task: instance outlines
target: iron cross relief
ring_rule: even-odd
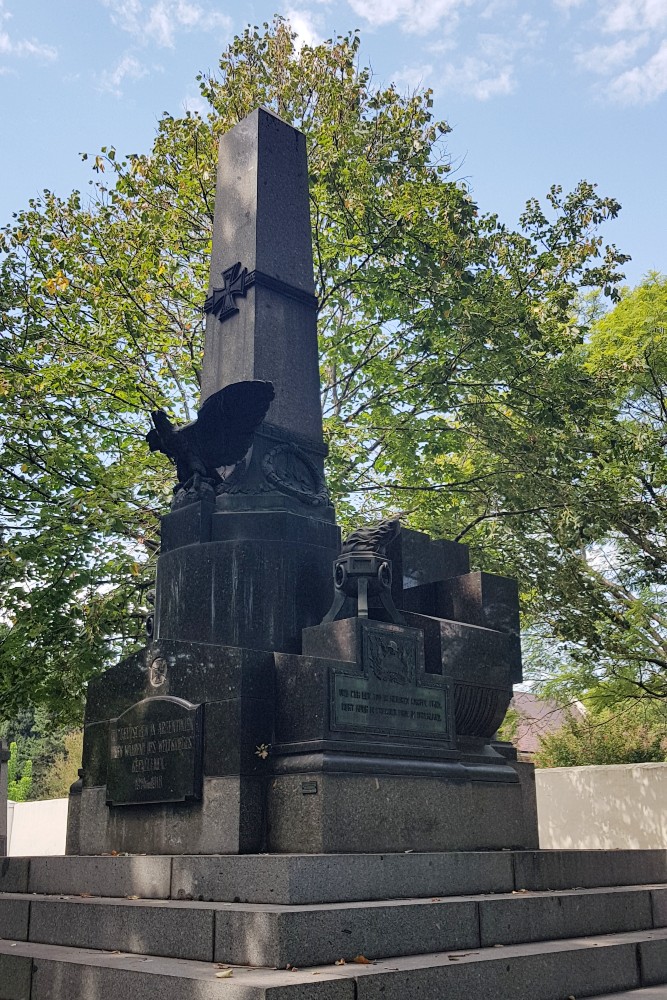
[[[204,312],[215,315],[220,322],[239,311],[238,307],[235,303],[237,296],[246,297],[247,289],[253,282],[248,280],[248,268],[241,268],[241,262],[236,263],[222,272],[224,284],[223,288],[215,288],[205,301],[204,306]]]

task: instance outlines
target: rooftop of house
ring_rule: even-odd
[[[550,699],[542,698],[530,692],[522,691],[515,691],[510,707],[518,713],[516,737],[513,741],[519,753],[532,755],[539,750],[542,737],[548,734],[556,732],[563,727],[568,718],[583,718],[585,711],[577,702],[564,707]]]

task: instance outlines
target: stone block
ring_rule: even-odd
[[[234,902],[296,905],[418,897],[438,897],[486,892],[509,892],[513,886],[512,852],[452,852],[447,853],[324,855],[251,855],[236,857],[173,857],[172,891],[173,897]]]
[[[0,901],[0,938],[18,941],[26,941],[28,936],[30,900],[12,898],[6,895]]]
[[[70,900],[63,898],[52,901],[39,896],[31,902],[30,935],[31,941],[79,948],[126,952],[204,961],[213,961],[213,910],[196,903],[123,901],[117,900],[98,901],[86,899]]]
[[[355,1000],[354,980],[325,973],[315,978],[310,974],[275,971],[234,970],[233,978],[222,980],[215,977],[215,966],[157,958],[147,961],[144,957],[120,956],[110,961],[108,956],[87,955],[85,964],[70,950],[62,948],[62,957],[35,960],[31,1000],[114,1000],[121,997],[130,997],[134,1000],[155,1000],[156,995],[175,1000],[297,1000]],[[27,993],[19,1000],[29,1000]]]
[[[176,640],[268,651],[300,652],[302,629],[320,623],[333,599],[332,562],[338,551],[317,544],[264,539],[260,536],[243,539],[234,539],[189,546],[163,553],[159,559],[156,591],[155,622],[155,641]]]
[[[540,945],[540,951],[530,952],[524,948],[495,950],[490,954],[434,957],[398,960],[390,965],[400,971],[358,976],[356,1000],[404,1000],[408,997],[423,1000],[440,1000],[444,997],[489,998],[496,1000],[563,1000],[567,997],[591,996],[599,992],[632,989],[639,985],[634,944],[604,944],[604,939],[598,939],[599,947],[558,947],[558,942]]]
[[[439,617],[518,635],[520,630],[519,613],[518,585],[515,580],[482,572],[472,572],[437,583],[435,590],[435,602],[434,609],[431,613]]]
[[[650,895],[648,890],[623,891],[608,891],[580,890],[543,896],[518,895],[480,900],[479,905],[481,943],[483,947],[560,939],[645,929],[652,926]]]
[[[32,960],[28,957],[0,954],[0,1000],[31,1000]]]
[[[667,927],[667,887],[662,887],[651,890],[651,894],[653,917],[653,926],[657,928]]]
[[[333,760],[330,772],[322,769],[279,775],[271,780],[267,795],[267,845],[271,852],[332,853],[469,850],[523,847],[525,835],[520,785],[501,782],[461,781],[387,773],[380,775],[336,772],[337,763]]]
[[[171,512],[161,518],[160,541],[160,552],[166,552],[187,545],[207,542],[211,541],[211,522],[215,507],[213,502],[205,500],[187,505],[187,506]]]
[[[202,784],[202,799],[196,802],[156,804],[146,807],[138,806],[106,807],[106,787],[82,789],[80,850],[87,854],[116,851],[134,854],[193,854],[246,853],[260,851],[263,845],[264,791],[262,778],[241,776],[205,777]],[[146,808],[150,808],[150,822],[146,822]]]
[[[217,909],[216,917],[215,960],[234,964],[283,967],[332,964],[341,958],[350,961],[359,953],[370,959],[479,947],[479,934],[476,904],[472,901],[457,900],[437,902],[394,902],[387,904],[354,903],[345,905],[329,904],[323,907],[289,908],[230,907]]]
[[[525,848],[535,850],[539,849],[539,835],[536,791],[535,766],[531,763],[510,759],[508,762],[519,778],[522,794],[523,819],[525,834]]]
[[[667,882],[667,850],[617,850],[612,851],[580,850],[550,851],[525,851],[514,855],[516,889],[553,890],[561,889],[650,884]]]
[[[667,984],[667,937],[657,937],[653,940],[647,940],[639,942],[638,949],[641,979],[641,985],[648,986]]]
[[[90,682],[91,686],[87,699],[86,723],[103,722],[119,715],[136,703],[153,695],[178,697],[193,703],[218,702],[240,697],[263,700],[272,694],[273,655],[254,650],[223,646],[209,646],[201,642],[154,640],[149,649],[142,650],[118,664]],[[166,668],[158,686],[151,679],[150,665],[157,658],[166,660]]]
[[[170,893],[171,871],[171,861],[170,857],[150,856],[133,856],[111,857],[80,856],[76,857],[45,857],[32,859],[27,892],[51,895],[89,893],[93,896],[112,897],[138,896],[144,899],[168,899]]]
[[[396,587],[392,588],[397,606],[402,607],[402,593],[412,588],[468,573],[470,567],[468,546],[458,543],[440,539],[435,540],[425,533],[403,528],[389,552],[393,565],[393,574]]]
[[[2,857],[0,860],[0,892],[10,892],[19,893],[28,891],[28,883],[30,867],[30,859],[23,857]]]

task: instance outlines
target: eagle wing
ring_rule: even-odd
[[[227,386],[208,397],[198,412],[197,420],[187,428],[189,437],[194,435],[197,452],[208,468],[215,468],[234,464],[243,458],[252,444],[255,432],[264,419],[275,394],[273,384],[266,381],[255,380],[236,383]]]

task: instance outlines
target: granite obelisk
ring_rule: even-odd
[[[317,301],[315,297],[305,136],[268,111],[261,107],[220,138],[215,212],[202,390],[204,399],[221,387],[241,380],[264,379],[272,381],[277,394],[267,421],[272,425],[313,443],[317,449],[322,447],[322,424],[319,391],[317,335]]]

